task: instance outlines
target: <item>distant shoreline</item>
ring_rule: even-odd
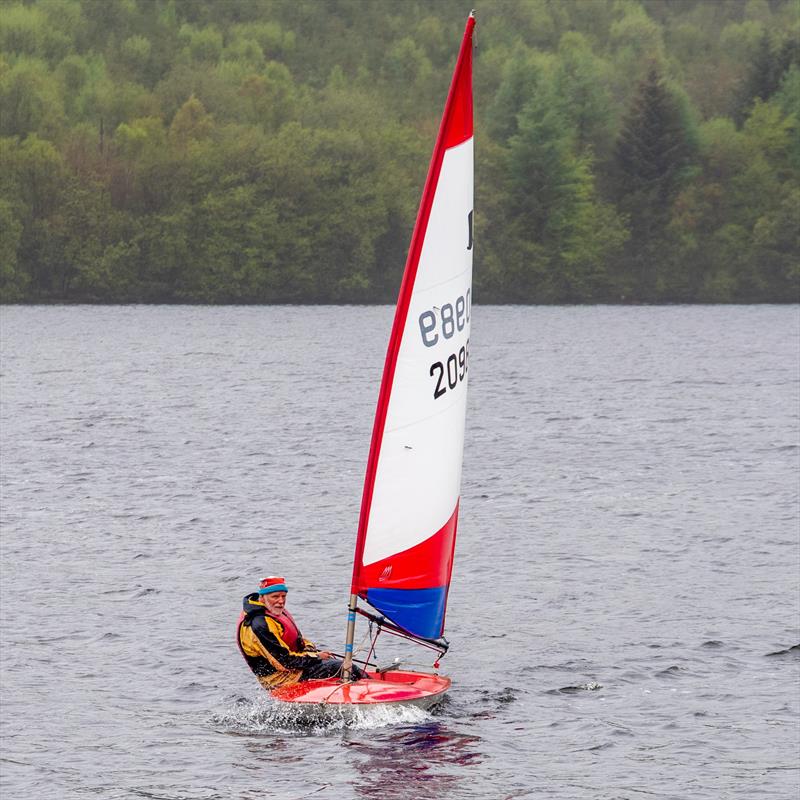
[[[24,301],[8,302],[0,301],[0,308],[21,307],[55,307],[59,306],[74,307],[80,306],[91,307],[128,307],[135,306],[150,307],[161,306],[170,307],[215,308],[260,307],[394,307],[394,302],[317,302],[311,301],[289,302],[258,302],[210,303],[179,301],[144,301],[114,302],[79,300],[54,300],[52,301]],[[475,302],[474,306],[497,307],[540,307],[544,308],[591,307],[705,307],[728,306],[800,306],[800,298],[791,300],[765,301],[739,301],[719,302],[695,301],[667,302],[626,301],[615,302],[603,301],[592,302],[558,303],[533,302],[529,303],[511,302]]]

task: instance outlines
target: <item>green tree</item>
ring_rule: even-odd
[[[16,286],[29,286],[34,297],[46,298],[59,288],[56,271],[58,254],[50,219],[57,210],[64,196],[67,173],[63,158],[54,146],[32,134],[21,142],[15,139],[2,139],[3,169],[2,196],[12,206],[14,216],[22,227],[17,244]]]
[[[613,106],[608,88],[608,69],[604,61],[593,54],[586,37],[574,32],[568,32],[561,39],[553,79],[553,97],[563,111],[576,135],[576,144],[580,152],[590,147],[605,157],[610,154],[615,120],[608,110]]]
[[[666,86],[658,70],[653,66],[640,84],[617,141],[615,156],[618,173],[617,191],[619,208],[629,217],[631,234],[622,265],[623,271],[619,278],[624,292],[641,300],[652,301],[668,297],[669,275],[669,262],[665,259],[666,243],[673,202],[686,179],[693,157],[693,149],[679,105]]]
[[[526,105],[519,116],[518,131],[511,139],[508,155],[509,223],[507,236],[513,241],[520,255],[508,277],[516,292],[528,301],[574,302],[586,299],[596,292],[606,299],[613,293],[606,267],[609,258],[617,254],[627,235],[624,225],[612,208],[600,202],[595,191],[590,158],[577,150],[577,132],[560,109],[550,88]]]
[[[630,97],[630,87],[636,87],[638,82],[646,79],[648,72],[655,68],[660,70],[665,61],[665,50],[662,28],[636,3],[619,4],[624,10],[622,17],[611,26],[610,41],[613,50],[615,71],[614,86],[614,93],[620,103],[627,103]]]
[[[688,298],[712,302],[787,301],[798,298],[798,249],[796,215],[798,172],[792,161],[792,144],[797,135],[797,121],[793,114],[785,114],[777,103],[757,101],[742,129],[738,131],[732,119],[714,119],[703,125],[700,132],[702,174],[677,198],[672,226],[676,237],[676,261],[693,265],[692,274],[687,281]]]
[[[518,131],[518,117],[523,108],[531,101],[540,89],[549,61],[540,54],[536,54],[519,42],[510,53],[503,67],[502,78],[489,109],[488,120],[488,128],[490,135],[504,145]]]
[[[755,101],[764,101],[770,99],[778,90],[787,71],[794,65],[800,64],[800,44],[794,35],[780,43],[769,31],[764,31],[739,95],[736,117],[739,122],[743,121]]]
[[[171,140],[180,147],[185,147],[192,141],[206,138],[211,132],[213,128],[213,119],[206,111],[201,101],[192,95],[181,107],[174,117],[170,126],[169,133]]]
[[[38,133],[48,138],[56,136],[64,124],[64,114],[57,83],[49,71],[45,63],[37,59],[20,57],[12,67],[0,62],[0,136],[24,136],[30,133]]]
[[[15,216],[12,204],[4,199],[0,199],[0,230],[4,231],[0,239],[0,302],[14,302],[24,299],[29,279],[27,275],[18,268],[18,250],[20,246],[23,227],[21,223]]]

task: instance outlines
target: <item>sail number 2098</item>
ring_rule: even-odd
[[[440,336],[446,340],[451,339],[456,333],[464,330],[469,323],[471,307],[471,290],[467,289],[465,295],[457,297],[454,303],[445,303],[440,307],[423,311],[419,317],[419,325],[423,343],[427,347],[433,347],[439,340]],[[464,381],[468,370],[469,339],[456,353],[452,353],[446,360],[434,362],[430,367],[430,375],[436,381],[433,393],[434,399],[438,399],[449,390],[454,390],[460,382]]]
[[[436,385],[434,389],[433,398],[437,399],[449,390],[454,390],[459,383],[465,379],[468,369],[469,339],[460,349],[457,355],[453,352],[444,363],[440,361],[433,363],[430,368],[430,376],[436,378]]]

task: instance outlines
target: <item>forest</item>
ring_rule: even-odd
[[[0,9],[0,303],[393,303],[455,58],[470,5],[450,0],[2,0]],[[483,0],[478,2],[474,69],[476,161],[474,297],[479,303],[706,303],[799,302],[800,293],[800,0]]]

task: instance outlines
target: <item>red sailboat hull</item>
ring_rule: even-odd
[[[270,694],[275,700],[304,707],[332,708],[346,706],[368,707],[373,706],[408,706],[429,708],[441,700],[451,685],[451,680],[444,676],[400,670],[395,670],[385,673],[367,673],[368,677],[354,682],[344,683],[337,678],[306,681],[272,690]]]

